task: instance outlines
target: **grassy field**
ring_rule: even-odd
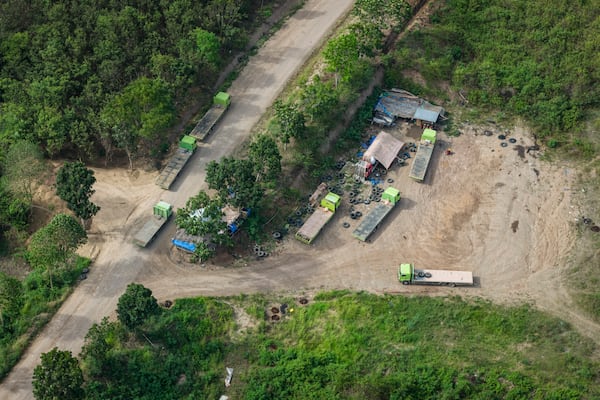
[[[167,310],[135,332],[127,332],[117,323],[106,323],[105,329],[92,330],[84,362],[90,398],[217,398],[221,393],[237,399],[573,399],[592,399],[600,397],[600,364],[597,350],[591,342],[583,339],[566,323],[525,306],[507,308],[480,301],[465,301],[459,298],[444,298],[385,296],[340,291],[319,294],[304,307],[289,297],[247,296],[225,299],[179,299],[171,310]],[[266,321],[266,311],[284,301],[291,309],[277,322]],[[232,387],[224,388],[225,366],[234,368]]]

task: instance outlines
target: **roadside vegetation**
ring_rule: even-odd
[[[389,79],[409,70],[417,71],[433,88],[437,83],[448,82],[462,92],[469,105],[489,110],[500,110],[525,119],[535,130],[538,137],[549,147],[561,146],[578,148],[584,153],[590,150],[583,131],[586,120],[600,104],[600,73],[596,67],[600,61],[599,23],[595,5],[587,2],[567,3],[552,0],[541,6],[537,2],[493,0],[479,5],[463,0],[450,0],[436,3],[427,27],[415,30],[399,43],[391,59]]]
[[[137,287],[129,296],[148,306],[132,316],[136,323],[125,323],[126,306],[117,321],[105,320],[90,330],[80,361],[87,398],[216,398],[224,392],[246,399],[315,398],[490,398],[591,399],[600,396],[598,349],[575,333],[569,325],[526,306],[501,307],[482,301],[434,298],[381,297],[343,292],[320,294],[304,308],[290,298],[183,299],[168,310],[156,307],[150,292]],[[443,95],[440,84],[447,83],[476,114],[523,116],[534,128],[542,146],[567,150],[560,154],[592,157],[596,143],[582,127],[598,127],[593,112],[598,106],[598,27],[590,3],[573,5],[491,1],[483,5],[457,0],[440,1],[426,28],[409,35],[386,56],[384,49],[385,34],[402,28],[411,14],[404,2],[357,0],[353,15],[275,106],[262,134],[278,141],[287,174],[260,188],[268,196],[281,196],[296,206],[304,197],[293,180],[299,175],[316,181],[335,161],[322,147],[360,91],[368,86],[379,63],[384,63],[384,84],[429,93],[448,100],[448,109],[459,108]],[[112,156],[117,151],[133,162],[142,149],[168,149],[168,132],[191,84],[208,81],[221,64],[216,54],[238,47],[239,27],[248,15],[235,6],[227,25],[201,25],[210,11],[172,7],[160,29],[145,10],[106,4],[99,18],[82,18],[93,30],[80,32],[78,38],[94,38],[85,46],[74,46],[56,32],[71,32],[73,22],[71,6],[61,5],[50,14],[37,10],[35,1],[24,15],[40,23],[38,35],[25,34],[17,29],[27,19],[3,17],[0,29],[2,64],[1,96],[0,143],[12,144],[20,137],[40,145],[46,155]],[[587,280],[578,298],[582,307],[600,319],[597,259],[598,239],[589,240],[594,251],[581,259],[571,282]],[[335,142],[335,150],[346,150],[358,143],[371,114],[375,91]],[[6,184],[0,188],[10,195],[0,199],[13,207],[0,211],[16,223],[23,220],[22,201]],[[229,159],[213,164],[216,186],[230,194],[224,162],[244,165],[245,160]],[[284,302],[294,306],[278,323],[264,321],[265,309]],[[231,303],[246,310],[256,327],[238,331]],[[37,288],[46,292],[58,286],[56,270],[46,269]],[[89,67],[58,57],[65,54],[80,57],[86,46],[95,50]],[[226,365],[236,368],[233,386],[225,390],[222,383]],[[415,71],[426,80],[424,85],[407,78]],[[60,76],[83,77],[70,87]],[[63,358],[73,367],[68,354],[60,353],[46,359]],[[141,48],[133,46],[129,38],[140,38]],[[253,229],[263,231],[263,221],[256,220]],[[61,29],[49,29],[56,18]],[[42,70],[27,72],[29,63]],[[184,20],[186,26],[167,25]],[[155,50],[149,38],[160,44]],[[114,76],[123,68],[125,76]],[[75,278],[79,267],[71,267]]]
[[[105,321],[92,327],[87,337],[80,363],[84,378],[85,399],[123,398],[217,398],[222,394],[241,399],[483,399],[533,398],[538,399],[592,399],[600,396],[600,366],[593,342],[582,338],[566,323],[526,306],[500,307],[481,300],[464,301],[458,298],[412,298],[404,296],[379,296],[363,293],[323,292],[303,306],[295,298],[271,295],[220,299],[202,298],[177,300],[170,309],[159,308],[148,289],[131,284],[119,302],[118,321]],[[224,387],[225,367],[234,368],[231,387]],[[73,371],[73,382],[80,382],[79,373]],[[132,307],[131,298],[138,298],[134,303],[145,306]],[[129,312],[121,311],[124,304],[129,304]],[[270,315],[279,316],[274,322]]]
[[[139,158],[160,160],[169,148],[177,115],[190,107],[191,97],[210,100],[219,69],[226,65],[232,52],[243,48],[255,22],[267,17],[276,1],[235,0],[196,2],[177,1],[83,2],[56,1],[52,2],[15,0],[0,3],[0,199],[0,378],[6,375],[31,340],[60,306],[76,282],[84,277],[89,261],[75,256],[75,249],[86,240],[85,226],[100,208],[89,200],[95,180],[92,172],[80,161],[65,163],[54,178],[48,157],[121,164],[126,159],[130,169]],[[51,200],[39,198],[39,188],[55,188],[57,197]],[[66,210],[59,197],[79,220],[61,212]]]

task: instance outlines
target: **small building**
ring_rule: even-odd
[[[356,174],[359,177],[363,179],[367,178],[377,164],[382,165],[386,170],[389,169],[401,150],[404,146],[404,143],[386,132],[381,131],[376,137],[362,156],[362,160],[357,163]]]
[[[443,116],[445,110],[440,106],[436,106],[424,101],[417,109],[414,114],[413,118],[417,125],[423,128],[432,128],[438,120],[440,116]]]
[[[421,98],[407,91],[399,89],[392,89],[382,93],[374,109],[373,122],[386,126],[392,125],[398,117],[407,120],[413,120],[421,127],[432,127],[444,113],[444,109],[440,106],[436,106]]]

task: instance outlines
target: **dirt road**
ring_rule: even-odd
[[[130,244],[131,235],[141,220],[150,213],[152,204],[161,198],[177,207],[183,206],[188,198],[198,192],[204,185],[204,170],[207,162],[232,153],[248,136],[252,128],[284,87],[287,82],[305,62],[315,48],[323,41],[339,19],[352,9],[353,0],[309,0],[260,50],[252,59],[229,90],[233,100],[232,106],[206,144],[202,145],[175,184],[173,190],[166,193],[153,184],[155,175],[137,171],[132,174],[125,174],[121,171],[97,171],[96,196],[92,199],[103,208],[96,217],[90,233],[90,242],[86,250],[95,260],[87,280],[82,282],[31,346],[0,387],[0,399],[32,399],[31,379],[33,368],[38,364],[40,355],[56,346],[77,354],[80,350],[86,333],[91,325],[114,312],[118,298],[130,282],[143,280],[153,267],[153,255],[168,247],[169,234],[164,234],[149,249],[141,250]]]

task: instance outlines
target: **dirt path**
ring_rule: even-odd
[[[252,128],[291,78],[326,37],[339,19],[352,9],[353,0],[309,0],[254,56],[229,90],[233,100],[232,106],[206,144],[201,146],[174,186],[173,191],[164,192],[154,185],[155,175],[137,171],[132,174],[117,170],[96,170],[96,193],[93,200],[103,208],[95,219],[86,252],[95,260],[87,280],[82,282],[31,346],[0,387],[0,399],[32,399],[31,378],[34,366],[38,364],[40,355],[56,346],[79,353],[84,337],[91,325],[114,312],[118,298],[129,282],[140,281],[155,267],[153,257],[168,248],[168,234],[164,233],[149,249],[137,249],[129,242],[134,229],[150,211],[152,204],[161,198],[180,208],[190,196],[196,194],[204,185],[204,170],[207,162],[232,153],[248,136]]]

